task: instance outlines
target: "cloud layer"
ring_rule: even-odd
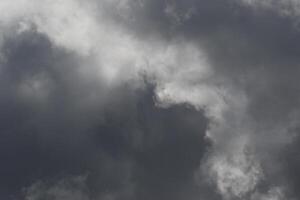
[[[0,105],[1,112],[0,137],[0,158],[2,162],[0,169],[0,198],[33,200],[44,199],[58,200],[79,199],[85,200],[150,199],[208,199],[291,200],[299,198],[298,188],[300,181],[298,169],[300,164],[297,154],[299,143],[299,55],[298,1],[213,0],[207,1],[113,0],[89,1],[69,0],[17,0],[13,1],[1,0],[0,5]]]

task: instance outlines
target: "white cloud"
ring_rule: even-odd
[[[254,156],[246,152],[245,153],[245,149],[240,149],[235,151],[233,155],[227,155],[227,153],[223,154],[219,152],[219,155],[212,155],[208,160],[207,167],[211,174],[210,174],[215,182],[220,193],[227,199],[231,199],[235,197],[241,198],[249,193],[254,191],[258,183],[262,180],[263,176],[262,170],[259,164]],[[240,150],[241,152],[236,152]]]

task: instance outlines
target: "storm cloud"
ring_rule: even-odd
[[[183,199],[230,200],[234,199],[263,200],[295,200],[300,198],[298,188],[300,183],[299,136],[300,99],[299,36],[300,3],[296,0],[199,0],[90,0],[86,1],[72,0],[1,0],[0,5],[0,138],[0,198],[11,200],[118,200]]]

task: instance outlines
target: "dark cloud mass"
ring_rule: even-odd
[[[85,105],[87,96],[93,93],[106,93],[101,86],[93,86],[79,79],[77,72],[79,58],[53,46],[48,39],[32,30],[12,39],[8,39],[4,45],[6,61],[2,68],[1,83],[1,161],[1,197],[14,199],[24,193],[29,195],[28,199],[62,199],[111,198],[123,199],[180,198],[176,195],[198,195],[197,187],[193,180],[193,172],[197,169],[200,160],[209,144],[204,138],[207,121],[201,112],[196,111],[187,105],[180,105],[168,108],[159,108],[155,106],[153,88],[150,83],[145,83],[145,88],[134,90],[128,84],[109,91],[108,102],[101,103],[101,98],[96,105]],[[51,88],[45,99],[40,99],[34,91],[27,96],[18,91],[23,84],[34,87],[29,81],[38,80],[40,76],[46,79]],[[56,197],[56,190],[60,193],[71,193],[76,190],[76,194],[68,194]],[[71,195],[80,195],[77,198]],[[30,186],[29,191],[25,188]]]
[[[59,1],[17,0],[13,1],[1,0],[0,5],[0,105],[0,199],[15,200],[199,200],[299,200],[300,171],[299,142],[300,97],[299,38],[300,1],[295,0],[142,0],[69,0]]]

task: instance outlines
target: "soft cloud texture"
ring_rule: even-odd
[[[297,198],[298,177],[290,178],[288,162],[293,164],[295,170],[300,164],[289,157],[291,149],[297,148],[299,123],[298,54],[299,32],[297,28],[298,1],[238,1],[234,0],[188,1],[104,0],[100,1],[56,0],[24,0],[8,1],[0,1],[1,50],[0,57],[1,107],[3,115],[2,136],[6,141],[2,152],[9,151],[7,157],[11,159],[2,171],[10,171],[10,165],[23,165],[29,171],[23,174],[15,167],[10,173],[20,172],[0,193],[5,198],[17,198],[21,187],[25,193],[25,199],[165,199],[268,199],[277,200]],[[18,152],[30,160],[28,164],[18,158]],[[48,185],[51,176],[54,180]],[[22,149],[29,149],[27,153]]]

